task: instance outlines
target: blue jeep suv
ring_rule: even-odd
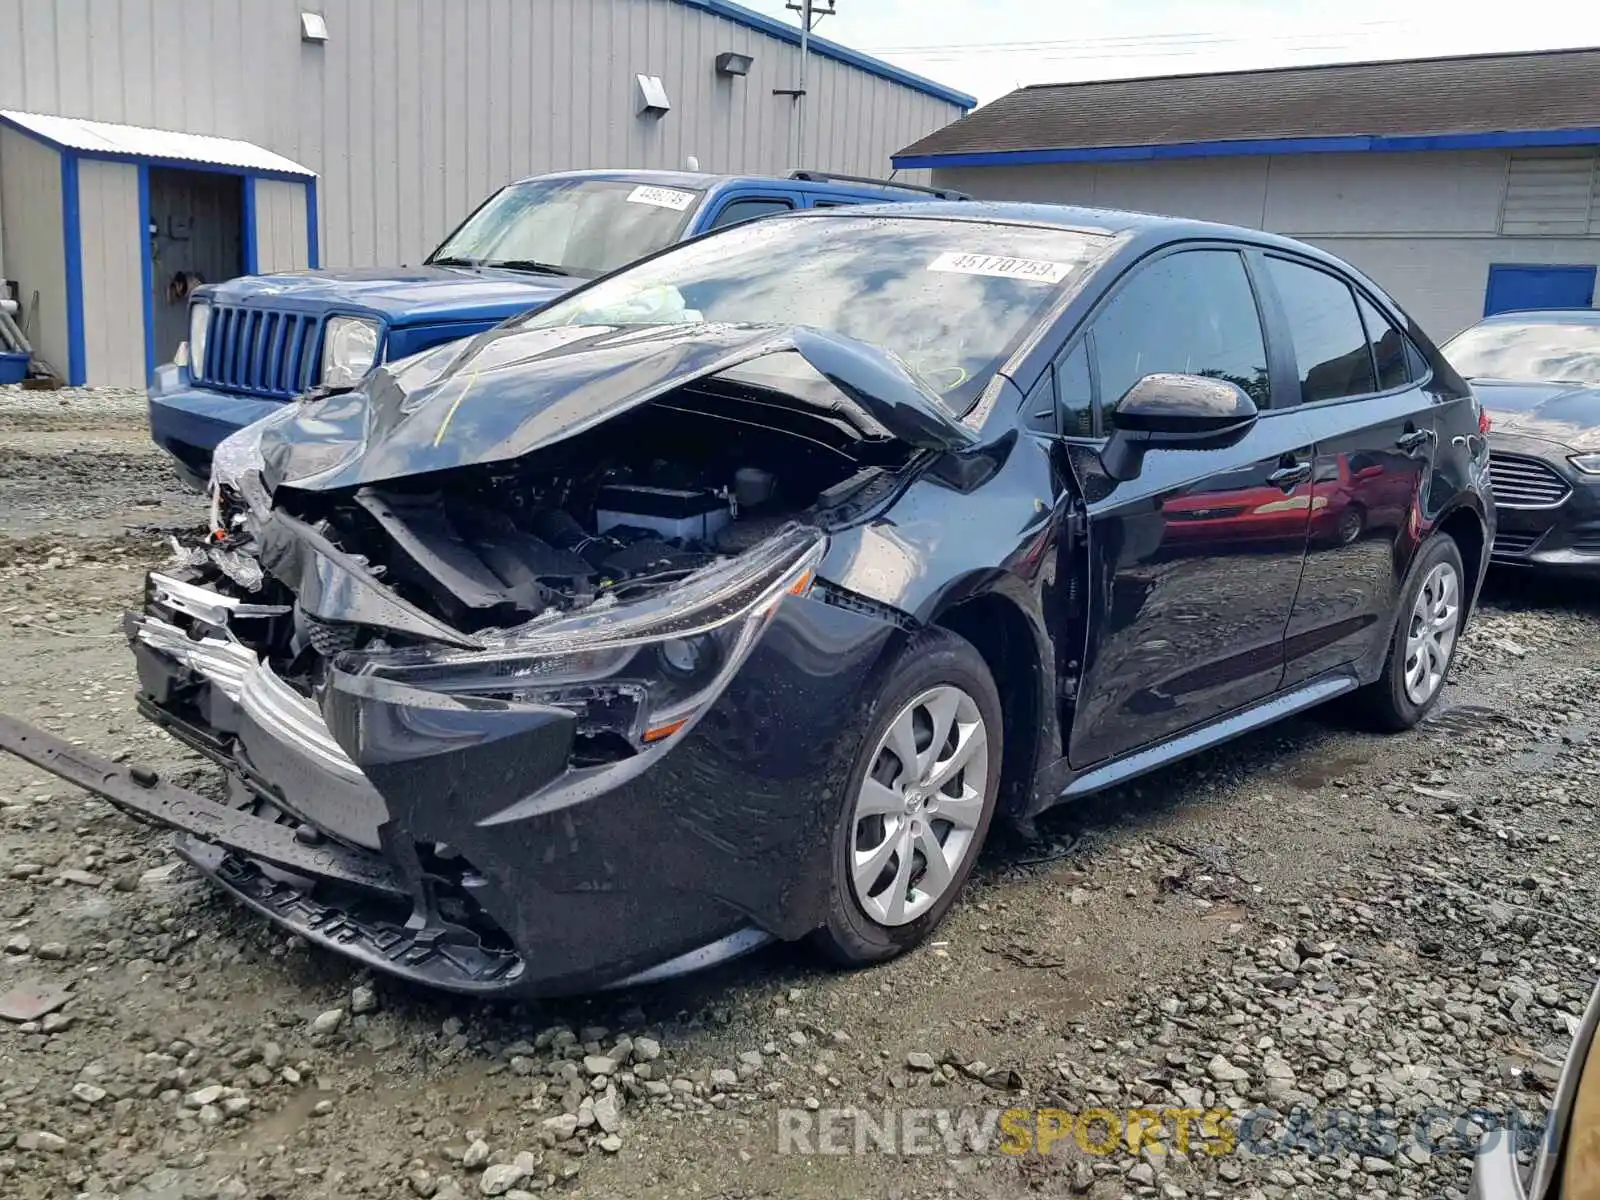
[[[510,184],[487,199],[419,267],[318,270],[243,277],[196,289],[189,313],[189,335],[173,363],[158,368],[149,390],[151,434],[191,484],[205,486],[213,449],[223,438],[308,390],[355,385],[376,365],[481,332],[516,314],[542,307],[570,289],[677,242],[742,221],[795,210],[898,200],[966,199],[957,193],[837,174],[798,170],[783,178],[633,170],[589,170],[542,175]]]

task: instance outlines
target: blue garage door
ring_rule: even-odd
[[[1571,265],[1491,264],[1483,315],[1488,316],[1503,312],[1539,309],[1569,309],[1590,308],[1593,304],[1597,271],[1595,266]]]

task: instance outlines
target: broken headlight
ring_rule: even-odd
[[[708,567],[675,586],[628,605],[597,602],[581,612],[540,620],[500,633],[492,644],[476,651],[415,646],[368,658],[363,669],[413,686],[446,693],[568,708],[579,715],[579,734],[620,736],[636,748],[660,742],[685,729],[719,695],[747,657],[786,595],[806,595],[826,544],[818,531],[797,525],[789,527],[742,556]]]

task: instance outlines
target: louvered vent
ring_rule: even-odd
[[[1505,235],[1581,236],[1600,231],[1600,175],[1593,150],[1575,154],[1548,152],[1512,153],[1509,164],[1499,231]]]

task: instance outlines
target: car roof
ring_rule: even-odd
[[[1600,325],[1600,309],[1537,309],[1505,311],[1485,318],[1478,324],[1569,324]]]
[[[890,180],[864,183],[852,180],[819,178],[812,180],[760,174],[728,174],[650,169],[597,168],[552,172],[518,179],[516,184],[548,179],[586,179],[623,182],[642,182],[662,186],[701,190],[736,182],[756,182],[778,186],[790,191],[840,193],[874,196],[901,191],[901,186]],[[909,198],[923,199],[926,193],[909,191],[903,193]]]
[[[877,215],[913,219],[942,219],[1019,224],[1120,237],[1145,247],[1177,241],[1214,239],[1249,243],[1266,249],[1277,248],[1326,262],[1359,279],[1366,277],[1349,263],[1313,245],[1257,229],[1160,214],[1115,209],[1005,201],[955,201],[933,200],[908,210],[903,206],[880,204],[852,206],[848,208],[813,210],[766,219],[805,219],[857,217]]]

